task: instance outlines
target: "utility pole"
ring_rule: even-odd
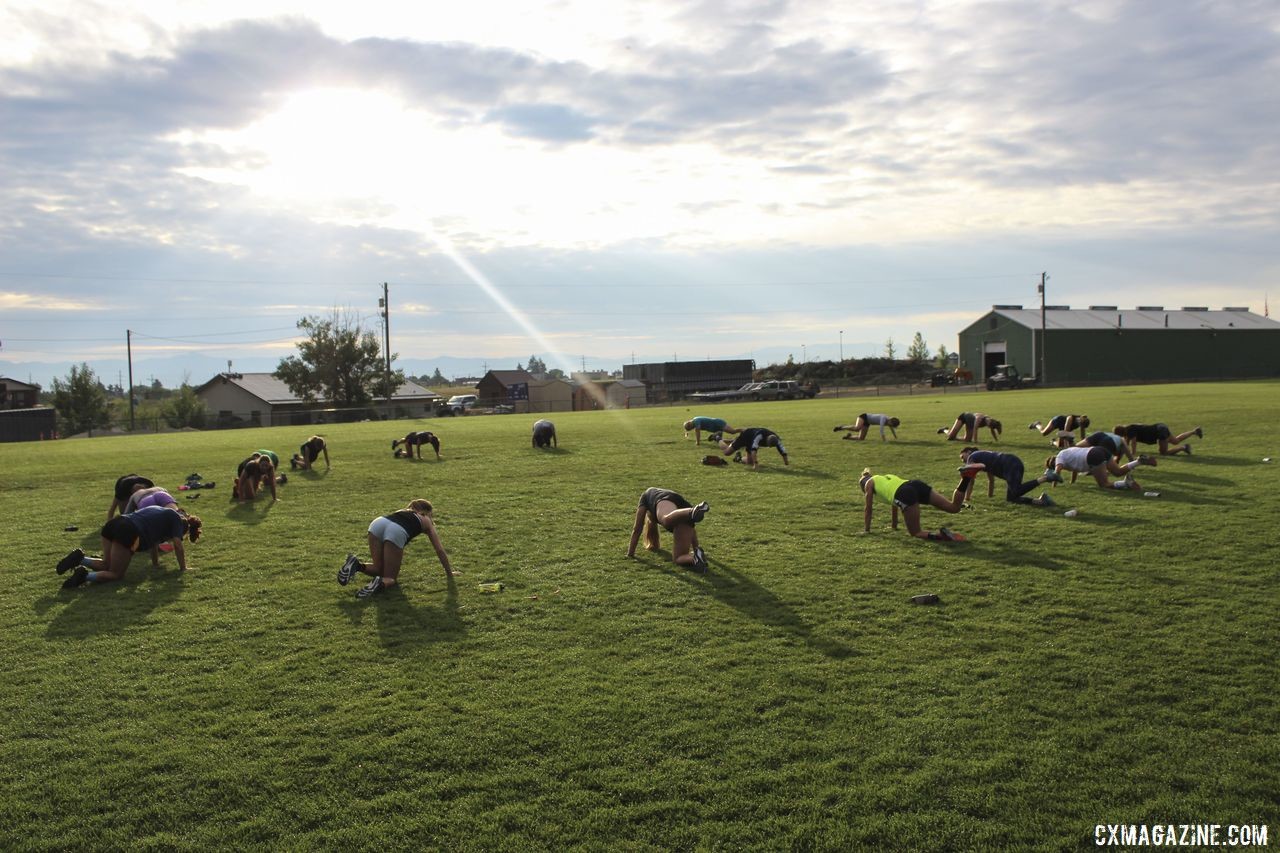
[[[129,381],[128,392],[130,416],[130,430],[133,431],[135,427],[135,410],[133,388],[133,377],[131,347],[131,330],[126,329],[127,354]]]
[[[379,306],[382,310],[382,315],[384,322],[384,346],[385,360],[384,383],[387,404],[391,402],[393,391],[390,384],[391,380],[391,361],[389,343],[389,299],[388,284],[384,282],[383,286],[383,296],[379,301]]]
[[[1039,381],[1042,386],[1047,383],[1046,366],[1046,352],[1047,348],[1046,335],[1046,295],[1047,273],[1043,272],[1038,288],[1041,304],[1041,335],[1039,353]]]

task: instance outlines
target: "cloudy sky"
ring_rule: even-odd
[[[1274,2],[925,2],[750,2],[383,2],[79,2],[7,0],[0,7],[0,368],[21,376],[22,363],[118,359],[132,329],[135,358],[196,354],[247,361],[291,354],[297,318],[346,308],[376,327],[381,283],[390,284],[393,348],[408,360],[448,355],[497,359],[558,351],[594,366],[638,360],[794,353],[796,359],[868,354],[920,331],[934,350],[994,303],[1034,304],[1042,270],[1054,304],[1252,306],[1280,293],[1280,7]]]

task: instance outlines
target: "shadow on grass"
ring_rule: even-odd
[[[777,467],[771,466],[762,466],[756,473],[767,475],[775,474],[792,477],[802,477],[820,479],[835,479],[837,475],[830,472],[799,468],[792,466]]]
[[[1211,476],[1198,472],[1186,470],[1173,470],[1168,467],[1161,467],[1158,472],[1147,476],[1148,480],[1159,480],[1163,482],[1172,482],[1184,484],[1191,486],[1203,486],[1230,487],[1234,485],[1235,481],[1227,478]]]
[[[340,600],[339,607],[354,624],[361,624],[370,611],[374,611],[381,644],[386,650],[402,650],[437,642],[456,642],[465,635],[465,625],[460,616],[456,581],[451,576],[444,587],[434,587],[424,591],[414,590],[414,594],[434,594],[442,591],[446,594],[444,603],[437,607],[417,607],[399,584],[368,600],[358,599],[350,592]]]
[[[267,518],[271,510],[278,502],[272,500],[268,497],[264,499],[260,497],[246,503],[236,501],[230,504],[226,512],[226,518],[230,521],[241,522],[253,525],[259,524]]]
[[[574,454],[574,451],[568,449],[555,447],[553,448],[534,448],[530,447],[531,451],[555,455],[570,455]]]
[[[104,584],[85,584],[73,590],[64,590],[58,585],[47,595],[35,602],[36,612],[42,615],[60,602],[67,603],[48,624],[45,635],[51,638],[67,638],[76,639],[117,632],[123,628],[140,623],[158,608],[172,604],[183,591],[182,572],[171,562],[166,566],[163,562],[160,569],[132,566],[123,581]]]
[[[329,473],[329,469],[325,469],[317,470],[312,468],[297,471],[293,476],[301,477],[309,481],[315,481],[322,480],[327,477]]]
[[[1245,459],[1237,457],[1227,457],[1207,455],[1194,455],[1188,459],[1188,464],[1199,466],[1240,467],[1247,467],[1259,464],[1267,464],[1261,462],[1261,456],[1251,459]]]
[[[782,600],[748,576],[719,560],[708,558],[711,568],[704,574],[672,564],[670,551],[660,550],[654,553],[665,558],[666,562],[660,567],[665,573],[709,594],[762,624],[782,629],[803,641],[810,647],[831,658],[840,659],[850,657],[855,651],[839,643],[814,635],[811,628]]]
[[[949,551],[958,561],[975,561],[982,565],[1001,564],[1012,568],[1029,567],[1053,571],[1061,571],[1067,564],[1050,553],[1029,550],[1004,542],[989,542],[970,539],[965,542],[948,544]]]

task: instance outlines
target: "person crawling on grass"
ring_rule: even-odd
[[[1106,447],[1111,451],[1117,462],[1123,455],[1129,462],[1135,458],[1124,439],[1116,433],[1103,431],[1096,431],[1086,436],[1074,444],[1078,447]]]
[[[684,437],[687,439],[691,430],[694,434],[696,444],[701,445],[701,435],[703,431],[708,433],[709,440],[718,442],[724,433],[736,434],[742,431],[729,425],[724,419],[701,416],[697,416],[683,423]]]
[[[130,497],[126,504],[122,514],[129,514],[146,507],[155,506],[179,509],[179,505],[171,494],[164,487],[153,486],[153,487],[136,489]]]
[[[180,569],[186,571],[188,567],[182,542],[185,535],[193,544],[203,531],[201,519],[180,509],[152,506],[121,515],[108,521],[102,528],[102,557],[87,557],[79,547],[71,551],[55,567],[59,576],[74,568],[73,574],[63,582],[63,589],[75,588],[85,583],[104,583],[122,579],[135,553],[141,550],[150,551],[153,568],[158,567],[160,545],[167,543],[171,545]]]
[[[719,445],[723,455],[736,454],[733,459],[748,465],[754,470],[758,470],[758,451],[760,447],[775,447],[782,457],[785,465],[789,465],[789,455],[779,436],[771,430],[765,428],[753,427],[742,430],[731,443],[721,439]],[[745,460],[741,458],[741,450],[746,450]]]
[[[1025,495],[1046,482],[1063,482],[1063,477],[1054,470],[1047,470],[1037,478],[1023,482],[1025,466],[1022,460],[1013,454],[981,450],[977,447],[969,446],[962,449],[960,457],[963,464],[961,468],[962,476],[961,486],[966,501],[971,499],[977,473],[986,473],[988,478],[988,496],[992,497],[994,493],[994,479],[998,477],[1007,483],[1006,502],[1042,506],[1053,506],[1055,502],[1046,492],[1033,500]]]
[[[414,459],[415,448],[418,460],[422,459],[422,447],[429,444],[433,448],[437,461],[441,458],[440,449],[441,443],[439,438],[432,431],[416,431],[408,433],[403,439],[393,439],[391,445],[394,455],[398,458]],[[403,449],[398,449],[402,445]]]
[[[886,440],[884,428],[888,427],[895,440],[897,439],[896,428],[901,423],[899,419],[882,414],[870,414],[864,413],[858,415],[852,424],[835,426],[834,432],[847,431],[842,438],[846,440],[865,440],[871,426],[878,426],[881,440]]]
[[[310,470],[319,457],[323,453],[326,469],[330,467],[329,455],[327,449],[327,443],[321,435],[314,435],[301,445],[298,453],[294,454],[290,461],[292,469]]]
[[[921,529],[920,510],[922,504],[927,504],[949,513],[957,513],[962,510],[964,495],[968,485],[968,478],[962,481],[950,500],[921,480],[907,480],[894,475],[873,475],[870,468],[864,468],[859,481],[859,490],[865,495],[864,512],[864,533],[870,533],[874,502],[878,498],[892,506],[892,529],[897,530],[900,509],[909,534],[914,537],[934,541],[965,541],[965,537],[941,526],[936,533]]]
[[[535,448],[548,448],[553,446],[558,449],[558,442],[555,425],[550,421],[545,419],[540,419],[533,424],[532,431],[532,446]]]
[[[961,412],[951,427],[940,427],[936,433],[946,435],[947,440],[956,440],[961,428],[965,428],[963,440],[967,445],[976,442],[978,433],[981,428],[986,427],[990,430],[993,440],[999,440],[999,434],[1003,431],[1001,422],[983,413]]]
[[[1087,415],[1077,414],[1064,415],[1060,414],[1044,422],[1038,420],[1030,424],[1028,428],[1039,431],[1041,435],[1046,436],[1055,431],[1067,432],[1072,433],[1078,430],[1082,432],[1089,428],[1090,420]]]
[[[368,598],[396,585],[407,543],[420,534],[425,534],[431,542],[448,579],[461,574],[452,567],[433,520],[433,505],[426,499],[415,499],[405,508],[374,519],[366,532],[371,561],[367,566],[350,552],[336,577],[339,585],[346,586],[357,573],[370,574],[371,580],[355,593],[358,598]]]
[[[277,479],[271,457],[256,452],[239,464],[232,490],[232,500],[243,502],[252,501],[261,487],[269,488],[273,502],[278,500]],[[282,484],[285,480],[283,474],[279,480]]]
[[[117,479],[114,488],[114,497],[107,514],[108,521],[119,512],[123,512],[130,497],[136,489],[155,487],[154,481],[136,474],[128,474]]]
[[[1130,454],[1137,454],[1137,443],[1158,444],[1160,455],[1175,455],[1181,452],[1191,456],[1191,445],[1187,441],[1192,435],[1203,439],[1203,429],[1198,426],[1191,430],[1173,436],[1169,427],[1163,423],[1139,424],[1117,425],[1113,431],[1123,438],[1128,445]]]
[[[695,506],[676,492],[656,487],[650,487],[643,492],[639,500],[627,553],[628,558],[634,558],[643,526],[645,530],[645,548],[650,551],[656,551],[660,549],[659,526],[671,532],[673,537],[672,556],[674,564],[700,571],[706,571],[708,567],[706,556],[699,544],[695,526],[709,512],[709,504],[704,501]]]
[[[1144,455],[1124,465],[1117,464],[1109,446],[1092,447],[1072,447],[1060,451],[1046,460],[1046,474],[1050,469],[1060,474],[1064,470],[1072,472],[1071,483],[1075,482],[1079,474],[1086,473],[1093,477],[1100,488],[1122,490],[1138,490],[1142,488],[1130,473],[1140,465],[1156,466],[1155,458]],[[1108,474],[1120,477],[1114,481],[1109,480]]]

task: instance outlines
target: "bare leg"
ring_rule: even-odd
[[[404,551],[392,542],[385,541],[382,548],[381,575],[384,587],[390,587],[396,585],[401,565]]]
[[[104,550],[104,562],[108,567],[95,572],[93,581],[99,583],[119,580],[123,578],[134,553],[126,546],[112,541],[109,548]]]
[[[380,577],[382,572],[382,540],[370,532],[367,537],[371,560],[369,564],[362,564],[358,569],[363,573],[375,577]]]
[[[673,562],[682,566],[691,566],[696,562],[693,551],[694,527],[690,524],[680,523],[672,529],[673,537],[673,546],[672,550]]]

